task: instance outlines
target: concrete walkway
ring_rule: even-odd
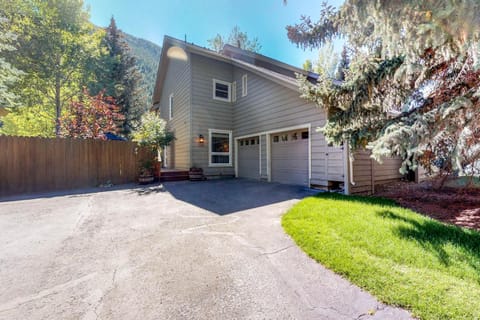
[[[337,319],[410,319],[408,312],[380,304],[374,298],[308,258],[283,231],[280,222],[281,214],[309,192],[296,187],[240,180],[177,182],[146,188],[97,189],[71,195],[55,195],[0,203],[0,319]]]

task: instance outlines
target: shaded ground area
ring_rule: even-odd
[[[257,319],[410,319],[406,311],[384,305],[367,293],[307,257],[284,232],[280,223],[281,215],[310,192],[291,186],[231,179],[222,181],[174,182],[140,188],[134,186],[118,187],[114,190],[95,189],[73,194],[49,194],[34,198],[11,199],[0,204],[0,319]]]
[[[444,222],[453,224],[464,227],[480,230],[480,189],[469,189],[469,190],[453,188],[445,188],[441,190],[434,190],[429,182],[418,184],[407,182],[400,182],[392,184],[386,185],[378,189],[375,195],[392,199],[402,206],[413,209],[418,212]]]
[[[269,205],[289,200],[295,199],[299,200],[313,193],[300,186],[290,186],[273,183],[260,183],[254,180],[242,179],[235,180],[227,179],[227,180],[188,182],[181,182],[168,185],[168,192],[174,197],[179,200],[220,215],[224,215]]]

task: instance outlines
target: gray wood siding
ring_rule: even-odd
[[[162,118],[166,120],[169,128],[174,131],[176,139],[168,151],[168,163],[169,167],[174,167],[180,169],[188,169],[190,166],[190,144],[191,130],[190,103],[191,73],[189,61],[184,61],[173,59],[169,59],[167,70],[160,101],[160,114]],[[169,97],[172,92],[174,97],[173,118],[169,121]]]
[[[384,158],[381,164],[373,160],[373,170],[375,175],[374,178],[375,185],[379,185],[389,183],[389,182],[401,179],[403,176],[399,170],[401,166],[402,162],[400,157],[391,157],[387,158]]]
[[[233,108],[234,136],[241,136],[289,127],[311,123],[311,129],[312,175],[311,184],[326,185],[328,178],[343,181],[343,155],[338,161],[337,174],[327,176],[326,164],[326,154],[333,149],[328,148],[324,136],[315,129],[325,124],[326,115],[324,111],[313,104],[301,99],[298,92],[289,89],[243,69],[235,67],[234,72],[234,79],[237,83],[237,101]],[[247,73],[248,83],[248,93],[246,97],[241,97],[241,77]],[[262,175],[266,167],[266,160],[264,169],[262,157]]]
[[[260,149],[261,147],[260,154],[261,160],[260,175],[261,179],[268,179],[267,164],[267,150],[266,135],[261,135],[260,138]]]
[[[373,186],[373,170],[372,161],[373,161],[370,157],[370,152],[363,150],[354,153],[354,159],[352,167],[353,169],[353,179],[354,185],[350,185],[350,194],[372,194],[374,189]]]
[[[192,134],[191,139],[193,140],[192,149],[192,166],[203,168],[205,175],[209,176],[218,175],[235,175],[233,163],[235,158],[233,144],[232,147],[232,167],[209,167],[208,158],[208,150],[209,146],[208,135],[208,129],[232,130],[233,125],[232,118],[233,107],[231,103],[215,100],[213,98],[213,79],[232,82],[232,77],[233,67],[229,64],[217,61],[199,55],[191,54],[192,72]],[[205,137],[205,143],[201,145],[195,142],[196,138],[201,134]]]
[[[375,186],[385,184],[393,181],[400,180],[403,176],[400,174],[399,169],[402,161],[400,157],[384,158],[381,164],[370,157],[371,153],[369,150],[361,150],[354,153],[353,172],[353,180],[356,185],[350,185],[350,194],[374,194]]]
[[[344,181],[343,152],[338,148],[328,147],[324,137],[317,129],[325,124],[326,112],[299,97],[299,92],[287,88],[273,81],[241,68],[194,53],[189,53],[189,62],[173,61],[169,62],[160,102],[160,111],[163,118],[168,119],[168,97],[173,91],[175,104],[173,121],[169,121],[169,126],[175,133],[177,138],[168,154],[174,159],[170,159],[169,164],[182,170],[193,166],[202,168],[207,176],[222,175],[235,175],[235,150],[232,144],[232,166],[216,167],[209,167],[209,149],[210,145],[208,129],[232,130],[233,138],[241,136],[251,136],[259,133],[306,125],[310,125],[311,163],[311,184],[328,185],[328,181]],[[236,82],[236,102],[226,102],[213,99],[213,79],[229,82]],[[261,142],[261,177],[267,179],[268,169],[266,135],[261,135]],[[246,73],[248,77],[248,95],[242,98],[242,77]],[[203,135],[206,140],[203,144],[198,143],[198,135]]]

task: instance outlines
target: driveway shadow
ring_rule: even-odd
[[[76,197],[87,197],[92,194],[106,192],[121,190],[126,190],[139,196],[145,196],[163,193],[169,193],[177,199],[220,215],[224,215],[294,199],[299,199],[317,194],[320,191],[313,191],[304,187],[300,186],[285,185],[276,183],[269,183],[256,180],[240,179],[224,179],[220,180],[167,182],[141,186],[136,184],[117,185],[106,188],[92,188],[32,194],[5,198],[0,198],[0,203],[3,201],[12,201],[59,197],[59,196]]]
[[[161,184],[158,185],[148,186],[140,186],[136,188],[132,189],[138,195],[142,196],[144,195],[148,195],[157,193],[161,193],[166,192],[166,191],[163,185]]]
[[[142,185],[130,183],[131,184],[113,185],[101,187],[94,187],[68,190],[64,190],[44,192],[40,192],[28,194],[23,194],[4,197],[0,197],[0,203],[5,202],[19,201],[37,199],[45,199],[59,197],[68,197],[72,198],[89,197],[90,195],[108,192],[126,190],[141,196],[164,192],[166,191],[161,183],[157,183],[145,185]]]
[[[294,199],[300,199],[317,193],[300,186],[294,186],[243,179],[226,179],[224,180],[213,180],[193,182],[187,181],[164,183],[164,189],[177,199],[191,204],[220,215],[225,215],[241,211]]]
[[[92,194],[102,193],[114,191],[125,190],[129,190],[144,189],[137,184],[131,183],[130,184],[114,185],[105,186],[99,187],[92,187],[76,189],[72,189],[52,191],[30,193],[1,197],[0,198],[0,203],[5,202],[22,201],[26,200],[41,199],[45,199],[59,197],[69,197],[73,198],[82,197],[87,197]]]

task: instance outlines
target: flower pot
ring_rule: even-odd
[[[148,184],[154,182],[154,178],[155,179],[153,175],[149,176],[141,176],[138,178],[139,184]]]
[[[190,168],[189,173],[189,180],[193,181],[197,181],[206,180],[206,178],[203,174],[203,169],[201,168]]]

